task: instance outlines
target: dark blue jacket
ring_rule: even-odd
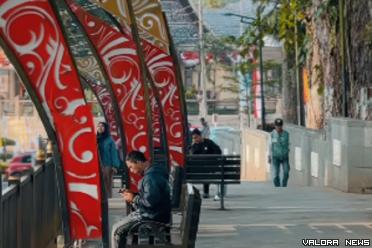
[[[119,168],[121,167],[121,163],[119,157],[118,151],[115,143],[111,137],[112,136],[109,136],[99,142],[101,142],[101,144],[99,144],[99,152],[102,166],[108,166],[112,167]]]
[[[104,125],[104,132],[100,134],[98,132],[97,135],[97,139],[99,154],[102,167],[103,166],[107,166],[112,167],[119,168],[121,167],[121,163],[119,157],[118,151],[116,145],[109,132],[109,128],[108,124],[104,122],[99,122]]]
[[[206,138],[204,138],[202,142],[197,144],[198,143],[195,143],[191,146],[190,151],[190,153],[194,155],[197,154],[222,154],[222,152],[219,146],[211,140]]]
[[[158,165],[153,165],[145,171],[144,176],[140,183],[139,191],[138,195],[134,198],[133,203],[134,207],[138,209],[141,217],[146,220],[150,220],[165,223],[169,223],[171,214],[171,205],[169,180],[169,175],[168,171],[164,166]]]

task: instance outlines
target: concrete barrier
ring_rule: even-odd
[[[305,186],[325,186],[325,160],[324,159],[327,154],[327,143],[325,139],[325,133],[322,131],[309,129],[292,125],[288,125],[284,128],[290,133],[290,149],[289,160],[291,168],[289,184],[293,184]]]
[[[328,177],[330,186],[345,192],[349,192],[358,193],[370,191],[372,190],[372,122],[338,118],[335,118],[330,120],[329,140],[330,152]]]
[[[270,171],[270,166],[268,163],[268,146],[269,134],[265,132],[259,130],[249,129],[245,129],[242,134],[241,168],[241,180],[252,181],[266,181],[271,180]]]
[[[358,193],[372,191],[372,122],[339,118],[331,118],[328,123],[328,127],[324,130],[312,130],[301,127],[288,125],[284,128],[290,132],[290,152],[289,156],[291,168],[289,184],[293,184],[307,186],[328,186],[346,192]]]

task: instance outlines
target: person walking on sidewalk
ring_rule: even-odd
[[[204,119],[206,118],[201,118],[200,121],[202,125],[203,129],[202,127],[201,134],[202,138],[205,138],[209,139],[211,133],[210,128],[208,122]]]
[[[274,174],[273,182],[275,187],[287,187],[287,184],[289,176],[290,167],[289,162],[289,133],[283,129],[283,119],[276,119],[274,123],[276,128],[271,132],[271,143],[269,151],[270,155],[269,158],[269,162],[272,163]],[[280,178],[280,168],[282,164],[283,170],[283,177],[281,182]]]
[[[113,174],[117,172],[120,167],[121,163],[119,159],[118,151],[116,145],[109,132],[109,128],[107,123],[103,122],[99,122],[97,126],[97,136],[98,148],[100,157],[102,174],[105,188],[108,199],[112,197],[112,188]]]
[[[192,132],[192,139],[193,143],[192,144],[189,152],[194,155],[203,154],[222,154],[222,152],[219,146],[211,140],[207,138],[203,138],[201,133],[199,129],[195,128]],[[209,198],[209,184],[203,184],[203,198]]]
[[[171,204],[169,180],[169,174],[166,167],[159,165],[151,165],[149,161],[147,161],[143,153],[139,151],[133,151],[127,154],[126,163],[130,171],[135,174],[140,174],[144,176],[140,183],[138,195],[124,189],[121,194],[126,202],[130,204],[134,211],[113,226],[111,236],[111,247],[116,248],[124,248],[126,244],[126,239],[129,231],[134,225],[143,220],[155,221],[167,224],[170,222],[171,214]]]

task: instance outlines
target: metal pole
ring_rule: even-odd
[[[199,0],[199,46],[200,70],[200,87],[202,91],[201,99],[199,107],[199,113],[200,117],[202,117],[206,118],[207,114],[206,88],[205,73],[205,57],[204,50],[203,29],[203,11],[202,0]]]
[[[248,83],[245,88],[246,92],[246,97],[247,111],[248,127],[249,128],[251,127],[251,123],[250,120],[251,116],[250,113],[251,109],[250,104],[250,98],[249,100],[250,95],[248,89]]]
[[[244,108],[242,103],[242,99],[240,99],[240,107],[239,112],[240,130],[242,131],[244,128]],[[242,35],[244,30],[243,23],[244,22],[240,21],[240,29],[239,33],[241,37]],[[243,13],[243,0],[240,0],[240,14],[242,17]],[[242,81],[244,82],[240,82],[240,84],[244,83],[244,87],[246,86],[244,80]],[[240,91],[240,97],[242,97],[243,92],[242,94]],[[249,112],[248,114],[248,124],[249,122]],[[245,76],[245,74],[244,76],[242,72],[243,80]],[[248,98],[248,96],[246,93],[245,97]],[[245,87],[245,89],[247,93],[247,89]],[[233,74],[236,75],[236,73]],[[249,123],[248,126],[249,128]],[[248,102],[247,100],[246,102]],[[248,108],[248,105],[247,106]]]
[[[240,0],[240,15],[243,16],[243,0]],[[242,35],[244,31],[244,27],[243,22],[240,22],[240,36]]]
[[[259,43],[260,41],[259,47],[260,65],[260,82],[261,100],[261,110],[262,126],[262,130],[265,130],[266,125],[265,116],[265,107],[264,88],[264,82],[263,69],[264,71],[263,64],[263,54],[262,50],[263,44],[262,34],[260,26],[261,25],[261,21],[262,20],[258,19],[259,25],[259,37],[260,35]]]

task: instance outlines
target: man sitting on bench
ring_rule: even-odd
[[[126,238],[131,227],[136,224],[142,221],[152,221],[164,223],[166,224],[170,222],[171,212],[171,205],[169,181],[168,182],[169,175],[166,167],[159,165],[150,165],[150,161],[147,161],[143,153],[138,151],[133,151],[127,154],[126,161],[129,170],[133,173],[144,175],[139,187],[139,191],[136,195],[127,190],[122,193],[124,200],[129,203],[136,210],[114,225],[112,231],[112,242],[111,247],[118,248],[124,248],[126,244]]]
[[[207,138],[203,138],[201,134],[201,131],[196,128],[192,132],[192,145],[190,148],[190,153],[194,155],[201,154],[217,154],[221,155],[223,153],[222,152],[219,146],[211,140]],[[203,198],[209,198],[209,184],[203,184]]]

